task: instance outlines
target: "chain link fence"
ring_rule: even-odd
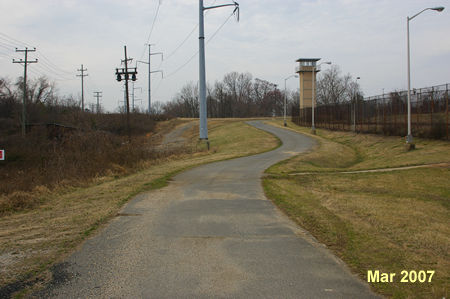
[[[315,127],[336,130],[343,130],[378,134],[406,136],[408,123],[407,112],[407,91],[400,91],[381,95],[351,100],[347,102],[317,106],[314,113]],[[411,128],[413,136],[437,139],[449,139],[449,117],[448,108],[450,83],[431,87],[411,90]],[[312,108],[301,109],[297,106],[292,108],[292,122],[302,126],[312,126]]]

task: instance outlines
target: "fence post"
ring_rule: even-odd
[[[349,130],[352,131],[354,130],[352,130],[353,122],[353,109],[354,103],[352,102],[350,102],[349,107]]]
[[[391,97],[392,109],[391,113],[392,113],[394,118],[394,122],[393,131],[396,136],[397,123],[396,120],[397,119],[396,110],[396,102],[395,104],[393,100]]]
[[[420,104],[420,98],[421,100],[420,92],[416,97],[416,115],[416,132],[418,132],[420,128],[420,113],[421,109]],[[418,95],[418,99],[417,97]]]
[[[446,84],[446,135],[448,141],[449,138],[449,121],[448,104],[448,84]]]
[[[434,90],[432,87],[431,95],[431,99],[430,116],[430,131],[429,133],[430,135],[433,129],[433,120],[434,104]]]
[[[407,126],[408,128],[407,115],[407,101],[406,99],[405,104],[403,109],[404,113],[405,118],[404,116],[405,128],[405,136],[409,135],[408,134],[408,131]],[[413,108],[412,102],[412,98],[411,100],[411,115],[413,110],[412,108]],[[410,133],[413,135],[415,134]]]
[[[367,122],[367,132],[370,132],[370,107],[369,103],[365,103],[366,107],[365,111]]]
[[[375,134],[379,133],[378,132],[378,125],[379,109],[379,99],[377,98],[375,103],[376,103],[375,119]]]
[[[386,134],[386,113],[385,109],[386,110],[385,100],[384,93],[383,95],[383,133]]]

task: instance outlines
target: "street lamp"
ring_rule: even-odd
[[[353,96],[354,100],[353,101],[353,126],[352,131],[355,132],[356,132],[356,107],[357,97],[357,93],[355,92]],[[357,80],[361,79],[359,78],[361,77],[356,77],[355,82],[356,84],[355,89],[357,86]]]
[[[311,130],[312,134],[316,134],[315,123],[315,83],[315,74],[316,66],[313,66],[312,77],[312,123]],[[323,62],[317,65],[319,66],[316,67],[320,67],[320,65],[325,64],[331,65],[331,62],[327,61],[329,62]]]
[[[294,78],[298,78],[298,75],[292,75],[284,79],[284,87],[285,91],[284,96],[284,124],[285,128],[287,126],[286,117],[287,101],[287,96],[286,81],[291,78],[296,77]]]
[[[408,88],[407,99],[408,107],[407,105],[408,121],[408,134],[406,138],[406,143],[409,144],[414,149],[413,138],[411,131],[411,104],[410,93],[411,95],[410,88],[410,51],[409,30],[409,22],[416,17],[422,13],[427,10],[434,10],[440,12],[442,12],[445,8],[441,6],[440,7],[428,8],[424,9],[418,13],[409,18],[407,15],[407,68]]]

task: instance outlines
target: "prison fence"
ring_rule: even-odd
[[[314,111],[315,127],[335,130],[354,131],[364,133],[405,136],[407,135],[408,120],[407,105],[407,91],[399,91],[381,95],[351,100],[346,102],[326,105],[318,105]],[[415,89],[411,90],[411,125],[412,135],[425,138],[442,139],[449,139],[449,91],[450,83],[427,88]],[[312,126],[312,108],[306,108],[292,107],[292,121],[301,126]]]

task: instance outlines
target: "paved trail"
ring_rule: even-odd
[[[99,234],[85,243],[82,248],[55,269],[55,282],[38,296],[42,297],[79,298],[93,297],[116,298],[355,298],[377,298],[364,283],[350,274],[346,268],[324,248],[313,241],[265,198],[260,180],[263,170],[273,164],[310,148],[314,144],[311,139],[294,132],[252,121],[254,126],[276,134],[283,142],[283,146],[273,151],[253,156],[209,164],[185,172],[175,177],[168,187],[138,196],[125,207],[120,215],[116,218]]]

